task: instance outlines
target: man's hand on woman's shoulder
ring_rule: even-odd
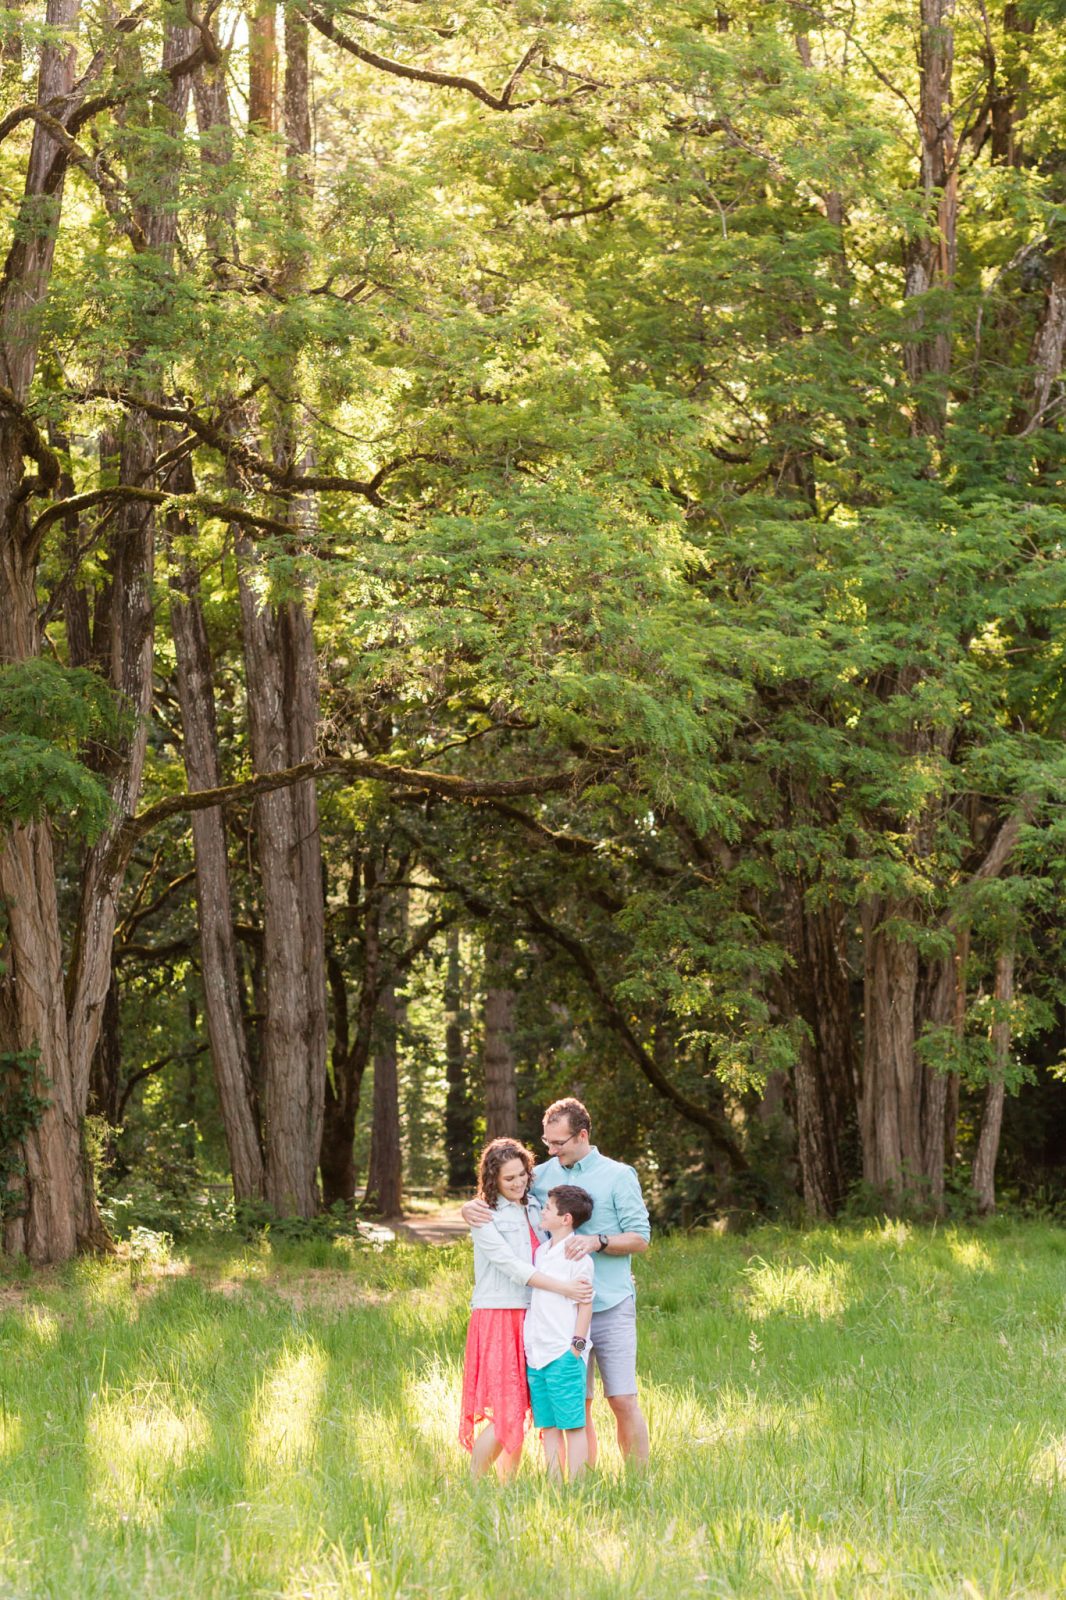
[[[476,1228],[485,1225],[493,1220],[493,1213],[489,1206],[479,1198],[475,1198],[468,1201],[461,1207],[460,1214],[469,1226]]]

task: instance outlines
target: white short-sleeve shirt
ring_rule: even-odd
[[[534,1288],[524,1324],[524,1334],[527,1364],[534,1369],[542,1368],[568,1351],[574,1335],[578,1310],[578,1304],[555,1292]],[[568,1235],[557,1243],[548,1242],[539,1247],[534,1258],[535,1270],[566,1282],[583,1278],[593,1283],[595,1274],[594,1262],[589,1255],[577,1260],[568,1259],[564,1253]]]

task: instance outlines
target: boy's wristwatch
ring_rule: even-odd
[[[580,1353],[584,1351],[587,1345],[587,1339],[583,1337],[575,1335],[571,1341],[571,1346]]]

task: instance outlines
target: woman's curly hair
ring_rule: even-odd
[[[498,1179],[501,1168],[510,1161],[520,1159],[524,1164],[527,1176],[526,1197],[528,1197],[534,1165],[534,1157],[531,1151],[515,1139],[503,1137],[493,1140],[486,1146],[481,1155],[478,1174],[478,1197],[493,1209],[499,1197]]]

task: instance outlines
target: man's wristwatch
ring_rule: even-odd
[[[598,1236],[599,1248],[600,1252],[605,1252],[608,1247],[609,1239],[606,1234],[600,1233]]]
[[[579,1353],[583,1353],[587,1345],[587,1339],[580,1336],[574,1336],[571,1342],[572,1347]]]

